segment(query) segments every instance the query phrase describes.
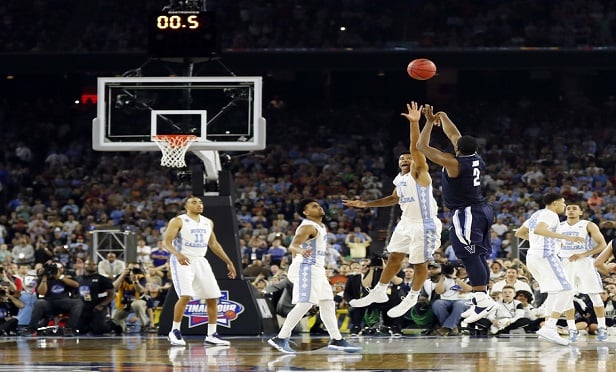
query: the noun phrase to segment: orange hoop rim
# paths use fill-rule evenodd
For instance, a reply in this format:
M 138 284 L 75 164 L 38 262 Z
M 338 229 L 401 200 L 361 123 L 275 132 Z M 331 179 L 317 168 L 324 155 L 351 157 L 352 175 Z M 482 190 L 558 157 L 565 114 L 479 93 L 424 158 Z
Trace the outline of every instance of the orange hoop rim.
M 196 135 L 178 134 L 167 134 L 165 135 L 157 135 L 152 137 L 152 140 L 158 142 L 165 141 L 169 142 L 169 146 L 174 147 L 184 147 L 188 143 L 197 139 L 198 138 Z

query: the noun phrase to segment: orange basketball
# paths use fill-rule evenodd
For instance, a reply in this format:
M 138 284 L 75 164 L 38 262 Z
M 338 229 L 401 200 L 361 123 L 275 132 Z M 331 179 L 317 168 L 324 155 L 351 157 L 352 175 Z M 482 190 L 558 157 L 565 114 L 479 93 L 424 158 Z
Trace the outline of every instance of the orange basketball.
M 426 80 L 432 78 L 436 73 L 437 69 L 435 64 L 431 60 L 423 58 L 419 58 L 414 60 L 409 63 L 407 67 L 407 71 L 410 77 L 417 80 Z
M 225 318 L 229 319 L 233 319 L 237 316 L 236 315 L 235 311 L 231 310 L 228 310 L 224 312 L 224 314 Z

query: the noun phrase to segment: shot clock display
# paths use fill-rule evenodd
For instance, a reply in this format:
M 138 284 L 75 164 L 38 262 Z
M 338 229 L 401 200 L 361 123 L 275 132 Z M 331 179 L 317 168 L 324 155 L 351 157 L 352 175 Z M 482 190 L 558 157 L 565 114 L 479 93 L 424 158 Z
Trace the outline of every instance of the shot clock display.
M 219 52 L 215 21 L 215 16 L 213 12 L 197 11 L 164 11 L 148 16 L 149 28 L 149 54 L 156 57 L 212 57 L 218 54 Z

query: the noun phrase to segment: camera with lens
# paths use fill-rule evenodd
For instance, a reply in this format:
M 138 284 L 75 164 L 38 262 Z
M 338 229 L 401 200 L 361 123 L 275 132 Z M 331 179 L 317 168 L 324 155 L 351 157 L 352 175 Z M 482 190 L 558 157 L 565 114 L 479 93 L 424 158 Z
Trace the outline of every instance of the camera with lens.
M 126 269 L 129 270 L 127 274 L 132 273 L 135 275 L 143 274 L 143 272 L 138 268 L 132 268 L 130 269 Z M 132 283 L 132 281 L 129 275 L 126 275 L 124 278 L 126 282 L 131 283 Z
M 43 266 L 43 273 L 49 277 L 53 277 L 57 275 L 59 271 L 59 270 L 58 266 L 54 263 L 48 263 Z
M 453 262 L 447 263 L 442 265 L 442 274 L 446 275 L 446 276 L 451 278 L 456 270 L 459 270 L 459 268 L 463 268 L 464 266 L 461 262 L 457 261 L 459 262 Z
M 456 268 L 456 265 L 455 265 L 451 263 L 447 263 L 442 265 L 442 269 L 441 273 L 447 277 L 451 278 L 453 275 Z

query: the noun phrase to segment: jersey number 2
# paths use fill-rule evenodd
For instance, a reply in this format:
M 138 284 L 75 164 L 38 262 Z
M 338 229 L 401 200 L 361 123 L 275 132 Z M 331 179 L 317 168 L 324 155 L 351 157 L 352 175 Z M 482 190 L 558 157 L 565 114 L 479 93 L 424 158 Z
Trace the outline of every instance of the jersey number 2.
M 477 187 L 478 186 L 480 186 L 480 169 L 478 168 L 473 168 L 473 185 Z

